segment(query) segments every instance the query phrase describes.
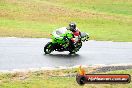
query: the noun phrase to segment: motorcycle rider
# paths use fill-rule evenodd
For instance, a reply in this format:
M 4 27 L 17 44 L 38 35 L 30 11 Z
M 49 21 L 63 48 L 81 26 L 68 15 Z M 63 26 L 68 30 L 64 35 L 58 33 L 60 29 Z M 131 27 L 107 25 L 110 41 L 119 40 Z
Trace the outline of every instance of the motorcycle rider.
M 70 30 L 72 32 L 73 36 L 73 38 L 71 38 L 71 40 L 72 44 L 71 44 L 73 47 L 74 49 L 76 46 L 77 41 L 78 42 L 81 37 L 81 33 L 77 27 L 76 28 L 76 23 L 72 22 L 69 24 L 69 27 L 67 27 L 67 30 Z

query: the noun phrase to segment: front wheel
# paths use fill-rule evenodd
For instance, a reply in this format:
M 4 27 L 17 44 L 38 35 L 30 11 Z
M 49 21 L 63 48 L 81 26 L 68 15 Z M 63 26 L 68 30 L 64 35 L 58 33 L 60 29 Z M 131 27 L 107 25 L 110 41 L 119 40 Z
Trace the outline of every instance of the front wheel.
M 49 42 L 45 45 L 44 50 L 45 54 L 50 54 L 53 50 L 52 42 Z
M 71 48 L 70 50 L 69 48 L 69 52 L 72 54 L 78 52 L 76 51 L 80 51 L 79 50 L 82 46 L 82 42 L 78 42 L 76 45 L 72 45 Z

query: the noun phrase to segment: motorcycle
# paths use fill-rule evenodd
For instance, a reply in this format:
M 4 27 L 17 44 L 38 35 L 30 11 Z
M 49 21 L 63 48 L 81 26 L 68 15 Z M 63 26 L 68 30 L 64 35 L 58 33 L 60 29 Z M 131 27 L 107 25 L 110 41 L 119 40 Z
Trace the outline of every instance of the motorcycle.
M 73 39 L 73 35 L 70 30 L 69 32 L 66 28 L 67 27 L 63 27 L 63 28 L 58 29 L 51 34 L 51 42 L 49 42 L 44 46 L 44 50 L 45 54 L 49 54 L 54 51 L 60 51 L 58 52 L 69 51 L 72 55 L 72 53 L 76 53 L 78 50 L 79 52 L 79 50 L 82 46 L 82 42 L 88 41 L 89 37 L 89 35 L 87 33 L 83 32 L 81 32 L 81 36 L 76 44 L 73 44 L 71 40 L 72 37 Z

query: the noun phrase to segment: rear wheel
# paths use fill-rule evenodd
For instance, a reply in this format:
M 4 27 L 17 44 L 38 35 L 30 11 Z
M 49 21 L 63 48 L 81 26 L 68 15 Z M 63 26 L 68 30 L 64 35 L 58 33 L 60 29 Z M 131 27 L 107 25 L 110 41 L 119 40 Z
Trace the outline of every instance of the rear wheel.
M 50 54 L 53 50 L 52 42 L 49 42 L 45 45 L 44 50 L 45 54 Z

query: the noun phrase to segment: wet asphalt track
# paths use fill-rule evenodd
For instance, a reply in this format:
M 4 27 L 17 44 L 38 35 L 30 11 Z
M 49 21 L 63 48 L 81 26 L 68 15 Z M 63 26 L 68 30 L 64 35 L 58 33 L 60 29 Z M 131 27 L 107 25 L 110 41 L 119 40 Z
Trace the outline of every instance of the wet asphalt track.
M 44 55 L 43 48 L 45 44 L 49 41 L 50 41 L 49 39 L 45 39 L 41 38 L 40 39 L 32 38 L 0 38 L 0 70 L 4 70 L 21 69 L 33 68 L 48 67 L 57 67 L 64 66 L 64 67 L 68 66 L 68 67 L 82 64 L 83 65 L 107 64 L 105 65 L 113 64 L 132 64 L 132 42 L 115 42 L 97 41 L 92 41 L 84 42 L 82 47 L 78 53 L 77 51 L 77 54 L 73 56 L 69 55 L 69 52 L 54 52 L 50 55 Z

